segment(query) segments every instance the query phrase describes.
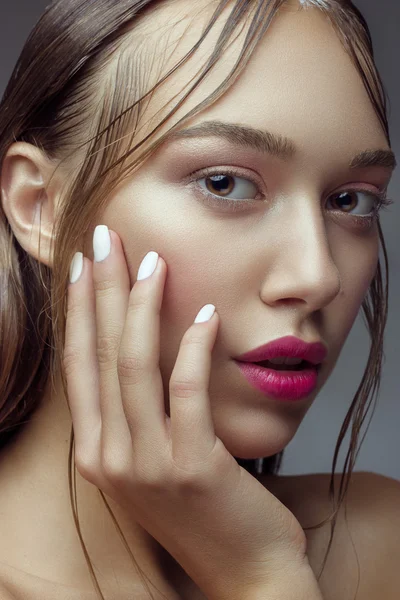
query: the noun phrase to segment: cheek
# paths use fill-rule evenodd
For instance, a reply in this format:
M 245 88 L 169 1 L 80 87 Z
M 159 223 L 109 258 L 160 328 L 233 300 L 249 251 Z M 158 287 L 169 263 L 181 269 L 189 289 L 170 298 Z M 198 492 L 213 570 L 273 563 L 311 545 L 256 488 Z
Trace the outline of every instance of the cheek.
M 342 284 L 342 290 L 340 295 L 333 304 L 335 315 L 331 320 L 331 326 L 340 323 L 340 327 L 336 331 L 332 331 L 333 340 L 340 330 L 340 336 L 339 345 L 343 344 L 347 337 L 359 313 L 363 302 L 366 297 L 372 281 L 376 273 L 379 255 L 379 241 L 377 237 L 370 240 L 355 251 L 353 247 L 351 253 L 346 256 L 342 256 L 339 266 Z
M 198 312 L 205 304 L 212 303 L 221 308 L 225 303 L 214 283 L 221 280 L 215 267 L 215 261 L 212 263 L 207 260 L 196 262 L 194 256 L 201 256 L 204 260 L 210 250 L 204 249 L 203 253 L 182 252 L 182 248 L 175 253 L 171 251 L 166 259 L 169 269 L 164 292 L 163 303 L 160 316 L 160 357 L 159 362 L 162 379 L 166 413 L 170 416 L 169 401 L 169 384 L 176 362 L 183 336 L 192 325 Z M 213 348 L 213 361 L 218 354 L 221 342 L 221 327 Z
M 165 286 L 161 316 L 161 338 L 163 362 L 166 369 L 173 369 L 173 362 L 176 358 L 183 335 L 193 323 L 197 314 L 204 305 L 210 303 L 221 305 L 222 298 L 216 289 L 215 283 L 218 279 L 218 273 L 214 262 L 210 261 L 207 252 L 211 255 L 211 250 L 206 248 L 194 250 L 192 244 L 189 251 L 185 251 L 184 247 L 180 247 L 176 251 L 170 250 L 165 259 L 169 267 Z M 201 261 L 196 261 L 196 256 L 202 256 Z
M 199 310 L 207 303 L 213 303 L 221 308 L 226 304 L 221 296 L 221 291 L 225 289 L 225 296 L 232 291 L 232 287 L 226 279 L 232 280 L 236 275 L 225 270 L 226 259 L 217 260 L 218 252 L 215 247 L 215 232 L 211 231 L 208 222 L 203 223 L 193 217 L 193 209 L 189 215 L 187 205 L 176 197 L 176 192 L 165 186 L 158 185 L 150 176 L 146 177 L 142 175 L 118 191 L 109 203 L 102 219 L 112 229 L 118 233 L 122 241 L 131 281 L 131 286 L 135 283 L 140 262 L 147 252 L 151 250 L 157 251 L 167 264 L 167 272 L 160 318 L 160 366 L 164 381 L 168 381 L 174 366 L 183 335 L 192 324 Z
M 180 245 L 176 250 L 170 248 L 166 259 L 169 265 L 161 314 L 160 353 L 160 368 L 164 385 L 164 397 L 168 399 L 169 383 L 176 361 L 183 336 L 192 325 L 197 314 L 204 305 L 210 303 L 215 305 L 220 316 L 220 323 L 212 354 L 212 367 L 218 371 L 218 365 L 226 360 L 228 341 L 234 322 L 235 307 L 240 301 L 241 286 L 237 283 L 243 279 L 244 265 L 238 261 L 228 269 L 231 252 L 222 246 L 219 253 L 207 237 L 205 233 L 199 237 L 199 231 L 193 234 L 191 243 L 186 249 Z M 166 407 L 168 413 L 168 403 Z

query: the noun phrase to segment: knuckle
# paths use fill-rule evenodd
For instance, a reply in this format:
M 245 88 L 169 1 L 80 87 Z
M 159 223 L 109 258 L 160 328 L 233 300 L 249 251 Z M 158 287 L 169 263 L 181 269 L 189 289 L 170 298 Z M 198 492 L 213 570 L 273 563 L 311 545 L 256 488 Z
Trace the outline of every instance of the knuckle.
M 91 483 L 95 484 L 96 482 L 98 470 L 97 462 L 86 453 L 82 453 L 76 450 L 75 457 L 75 462 L 76 468 L 80 475 L 85 479 Z
M 131 354 L 129 355 L 119 355 L 117 363 L 117 371 L 121 379 L 127 380 L 132 383 L 136 383 L 141 381 L 150 368 L 150 360 L 142 355 L 135 355 Z
M 189 398 L 196 394 L 200 392 L 203 388 L 202 382 L 194 378 L 186 378 L 182 377 L 176 378 L 171 378 L 170 383 L 170 392 L 174 397 L 179 398 Z
M 68 346 L 65 346 L 62 359 L 64 371 L 67 378 L 70 378 L 74 375 L 77 368 L 82 365 L 83 358 L 81 349 L 73 344 L 69 344 Z
M 205 345 L 205 341 L 204 336 L 199 335 L 196 331 L 190 329 L 185 332 L 185 333 L 182 338 L 181 342 L 181 346 L 188 346 L 186 345 L 204 347 Z
M 109 279 L 105 279 L 97 280 L 93 277 L 93 287 L 97 297 L 107 297 L 111 294 L 116 290 L 118 286 L 117 281 Z
M 109 331 L 105 334 L 101 334 L 97 336 L 97 358 L 100 365 L 107 365 L 111 363 L 114 364 L 117 359 L 120 341 L 120 336 L 117 332 Z
M 103 474 L 107 480 L 111 482 L 115 486 L 120 486 L 127 482 L 129 471 L 126 461 L 124 461 L 119 458 L 117 458 L 113 455 L 103 454 L 102 463 L 102 470 Z
M 135 286 L 133 286 L 129 298 L 128 309 L 133 312 L 141 311 L 148 307 L 149 302 L 148 293 L 144 293 L 143 289 L 139 289 Z
M 75 299 L 73 295 L 69 295 L 68 298 L 67 317 L 67 321 L 81 321 L 81 319 L 86 317 L 86 313 L 85 309 L 79 300 L 80 299 Z

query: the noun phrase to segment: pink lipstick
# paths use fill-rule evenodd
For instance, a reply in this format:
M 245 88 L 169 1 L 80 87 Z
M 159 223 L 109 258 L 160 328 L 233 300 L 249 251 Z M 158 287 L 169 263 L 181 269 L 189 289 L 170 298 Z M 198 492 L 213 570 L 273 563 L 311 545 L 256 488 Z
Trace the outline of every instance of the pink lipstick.
M 234 359 L 241 371 L 251 385 L 266 395 L 283 400 L 300 400 L 309 396 L 316 388 L 321 364 L 327 355 L 327 349 L 322 343 L 316 342 L 309 344 L 293 336 L 287 336 L 257 348 Z

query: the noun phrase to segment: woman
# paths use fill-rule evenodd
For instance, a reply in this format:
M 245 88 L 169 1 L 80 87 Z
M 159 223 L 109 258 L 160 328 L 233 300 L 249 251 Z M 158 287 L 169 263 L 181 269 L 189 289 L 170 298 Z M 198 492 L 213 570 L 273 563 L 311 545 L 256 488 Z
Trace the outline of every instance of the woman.
M 2 598 L 47 599 L 137 598 L 202 599 L 314 598 L 397 598 L 398 590 L 395 526 L 400 491 L 398 481 L 366 473 L 355 474 L 350 482 L 354 448 L 365 406 L 379 379 L 387 303 L 378 257 L 380 234 L 379 216 L 394 167 L 382 89 L 374 66 L 368 28 L 352 3 L 326 0 L 187 2 L 61 0 L 51 3 L 25 46 L 0 106 L 2 235 L 1 374 L 1 564 Z M 326 475 L 279 477 L 281 455 L 329 377 L 361 306 L 367 314 L 372 337 L 371 353 L 363 380 L 348 413 L 355 418 L 346 487 L 335 499 Z M 249 351 L 276 340 L 266 353 L 249 355 Z M 263 471 L 254 467 L 256 457 L 265 457 Z M 352 520 L 344 523 L 345 498 Z M 338 525 L 329 537 L 329 522 Z M 251 363 L 268 360 L 264 368 Z

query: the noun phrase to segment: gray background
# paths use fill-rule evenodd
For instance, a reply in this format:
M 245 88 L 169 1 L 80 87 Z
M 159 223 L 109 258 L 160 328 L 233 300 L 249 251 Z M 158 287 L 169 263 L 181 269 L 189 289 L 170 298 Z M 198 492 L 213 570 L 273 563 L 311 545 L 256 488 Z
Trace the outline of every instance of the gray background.
M 386 240 L 390 267 L 390 313 L 386 332 L 385 357 L 381 390 L 375 412 L 355 465 L 355 471 L 370 471 L 383 474 L 400 480 L 400 448 L 398 430 L 400 426 L 400 385 L 397 377 L 400 330 L 398 310 L 400 306 L 399 250 L 400 203 L 397 199 L 400 188 L 400 165 L 393 175 L 388 197 L 397 201 L 382 216 L 382 225 Z M 360 313 L 347 340 L 333 374 L 305 417 L 296 435 L 286 449 L 281 474 L 286 475 L 293 474 L 329 472 L 340 427 L 361 379 L 369 352 L 369 339 Z M 399 71 L 400 49 L 400 3 L 396 0 L 359 0 L 354 3 L 362 12 L 370 27 L 374 44 L 376 62 L 389 96 L 389 121 L 391 130 L 392 146 L 400 164 L 400 82 Z M 17 58 L 31 29 L 48 4 L 50 0 L 0 0 L 0 94 L 2 94 Z M 336 472 L 342 471 L 350 437 L 348 432 L 342 445 Z M 364 422 L 361 437 L 364 432 L 368 423 Z

